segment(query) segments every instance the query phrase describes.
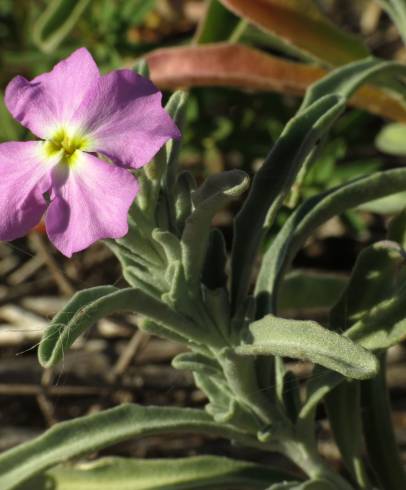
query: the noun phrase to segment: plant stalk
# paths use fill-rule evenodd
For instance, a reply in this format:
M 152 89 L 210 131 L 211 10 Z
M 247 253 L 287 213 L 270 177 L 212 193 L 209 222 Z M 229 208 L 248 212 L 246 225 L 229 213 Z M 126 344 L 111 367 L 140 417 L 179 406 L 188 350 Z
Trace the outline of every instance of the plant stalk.
M 333 471 L 319 454 L 314 444 L 292 439 L 290 440 L 280 441 L 281 452 L 298 466 L 312 479 L 321 479 L 331 483 L 332 487 L 338 490 L 354 490 L 350 483 L 337 473 Z

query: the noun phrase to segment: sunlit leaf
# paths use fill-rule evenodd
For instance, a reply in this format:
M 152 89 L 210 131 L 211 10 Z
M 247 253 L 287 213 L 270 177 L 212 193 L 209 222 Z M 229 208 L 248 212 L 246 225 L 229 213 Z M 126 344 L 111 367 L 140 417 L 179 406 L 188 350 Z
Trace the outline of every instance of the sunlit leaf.
M 395 169 L 382 172 L 377 172 L 369 176 L 363 177 L 331 190 L 324 194 L 312 197 L 299 206 L 284 225 L 265 254 L 262 263 L 256 286 L 256 293 L 260 302 L 263 297 L 263 303 L 275 305 L 282 279 L 296 254 L 311 235 L 319 226 L 334 216 L 347 210 L 376 199 L 406 190 L 406 169 Z M 265 310 L 269 306 L 264 306 Z
M 208 0 L 206 11 L 200 22 L 193 41 L 197 44 L 203 44 L 221 41 L 226 41 L 234 30 L 240 21 L 236 16 L 227 9 L 217 0 Z
M 222 43 L 199 46 L 192 46 L 157 49 L 146 56 L 150 67 L 152 80 L 162 89 L 175 89 L 181 87 L 206 86 L 230 86 L 245 89 L 268 91 L 302 96 L 309 86 L 326 75 L 327 71 L 320 67 L 286 60 L 243 45 Z M 363 86 L 348 100 L 350 104 L 381 116 L 398 121 L 406 122 L 406 107 L 399 98 L 381 89 L 370 86 Z
M 249 20 L 259 27 L 276 35 L 318 60 L 334 66 L 340 65 L 366 57 L 369 53 L 362 41 L 339 29 L 319 10 L 314 0 L 220 0 L 225 5 L 238 15 Z

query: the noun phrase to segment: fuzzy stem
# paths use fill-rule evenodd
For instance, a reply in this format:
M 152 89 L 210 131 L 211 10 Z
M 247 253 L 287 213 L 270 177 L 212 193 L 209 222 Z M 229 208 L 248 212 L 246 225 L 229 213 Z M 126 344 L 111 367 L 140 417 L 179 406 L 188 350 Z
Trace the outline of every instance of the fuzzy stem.
M 298 440 L 290 439 L 292 440 L 280 441 L 281 452 L 291 460 L 305 472 L 311 479 L 323 479 L 332 484 L 333 488 L 340 490 L 353 490 L 353 487 L 342 477 L 337 473 L 332 470 L 319 454 L 313 444 L 311 444 Z

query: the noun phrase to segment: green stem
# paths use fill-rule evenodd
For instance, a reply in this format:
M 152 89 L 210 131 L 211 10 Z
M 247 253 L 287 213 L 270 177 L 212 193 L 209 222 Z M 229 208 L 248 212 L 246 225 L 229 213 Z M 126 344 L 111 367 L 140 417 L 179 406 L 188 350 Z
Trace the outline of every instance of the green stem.
M 246 30 L 249 24 L 247 20 L 246 19 L 242 19 L 237 25 L 229 37 L 228 41 L 231 43 L 238 43 Z
M 314 444 L 310 444 L 299 440 L 286 440 L 280 442 L 282 452 L 297 465 L 312 479 L 322 479 L 327 481 L 332 484 L 333 488 L 340 490 L 353 490 L 353 487 L 342 477 L 337 473 L 332 470 L 319 454 Z
M 374 378 L 362 383 L 362 394 L 364 435 L 369 459 L 382 489 L 387 490 L 404 490 L 406 487 L 406 477 L 398 450 L 391 418 L 391 410 L 385 376 L 386 376 L 386 357 L 384 354 L 381 359 L 381 368 L 379 374 Z

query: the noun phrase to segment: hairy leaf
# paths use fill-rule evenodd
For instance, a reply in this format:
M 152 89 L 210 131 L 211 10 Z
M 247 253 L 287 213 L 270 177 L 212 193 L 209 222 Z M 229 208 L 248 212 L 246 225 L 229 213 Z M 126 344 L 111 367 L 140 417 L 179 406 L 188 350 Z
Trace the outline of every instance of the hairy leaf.
M 377 477 L 381 488 L 388 490 L 400 490 L 406 487 L 406 475 L 401 457 L 400 456 L 394 431 L 388 390 L 386 384 L 386 360 L 384 354 L 381 361 L 381 368 L 377 377 L 361 384 L 362 394 L 362 405 L 367 408 L 361 411 L 364 428 L 364 433 L 367 449 L 368 458 Z
M 249 184 L 249 179 L 246 173 L 239 170 L 230 170 L 230 171 L 210 176 L 192 195 L 195 207 L 191 215 L 187 218 L 181 240 L 183 263 L 185 270 L 186 278 L 192 286 L 196 286 L 200 280 L 206 254 L 210 233 L 210 225 L 215 213 L 227 204 L 242 194 L 247 188 Z
M 378 172 L 370 176 L 361 178 L 320 195 L 312 197 L 303 203 L 290 217 L 284 225 L 265 254 L 262 263 L 256 286 L 256 293 L 259 304 L 258 314 L 265 314 L 270 311 L 275 311 L 275 305 L 282 278 L 296 254 L 318 226 L 337 214 L 375 199 L 406 190 L 406 169 L 395 169 L 382 172 Z
M 152 459 L 144 460 L 113 457 L 103 458 L 94 462 L 83 463 L 73 466 L 59 466 L 20 486 L 15 490 L 47 490 L 51 488 L 55 490 L 150 490 L 199 490 L 229 488 L 245 490 L 247 487 L 262 490 L 268 483 L 289 479 L 290 475 L 281 471 L 267 466 L 234 460 L 225 457 L 213 456 L 196 456 L 196 457 L 173 459 Z
M 195 338 L 194 331 L 199 339 L 201 334 L 195 325 L 184 317 L 176 313 L 163 303 L 140 290 L 134 288 L 118 289 L 111 286 L 104 286 L 78 292 L 55 317 L 46 331 L 40 344 L 38 354 L 41 365 L 48 367 L 57 364 L 63 357 L 64 353 L 80 335 L 102 317 L 120 311 L 135 311 L 160 324 L 165 328 L 188 336 L 191 340 Z
M 378 362 L 374 355 L 345 337 L 329 330 L 312 321 L 307 321 L 284 319 L 269 315 L 249 325 L 250 336 L 245 343 L 237 348 L 237 353 L 241 355 L 271 355 L 284 356 L 301 359 L 306 359 L 340 373 L 347 377 L 358 379 L 365 379 L 375 375 L 378 368 Z
M 360 383 L 356 382 L 344 382 L 328 393 L 324 399 L 329 420 L 334 436 L 336 442 L 346 466 L 358 483 L 364 488 L 366 483 L 370 486 L 364 465 L 363 458 L 363 435 L 361 414 L 360 391 Z
M 195 432 L 233 438 L 242 442 L 246 439 L 243 433 L 224 425 L 220 425 L 212 421 L 211 417 L 201 410 L 178 408 L 148 407 L 126 404 L 112 409 L 57 424 L 42 435 L 30 441 L 5 452 L 0 455 L 0 489 L 5 490 L 11 490 L 17 485 L 53 466 L 72 458 L 89 453 L 131 438 L 151 436 L 155 434 Z

